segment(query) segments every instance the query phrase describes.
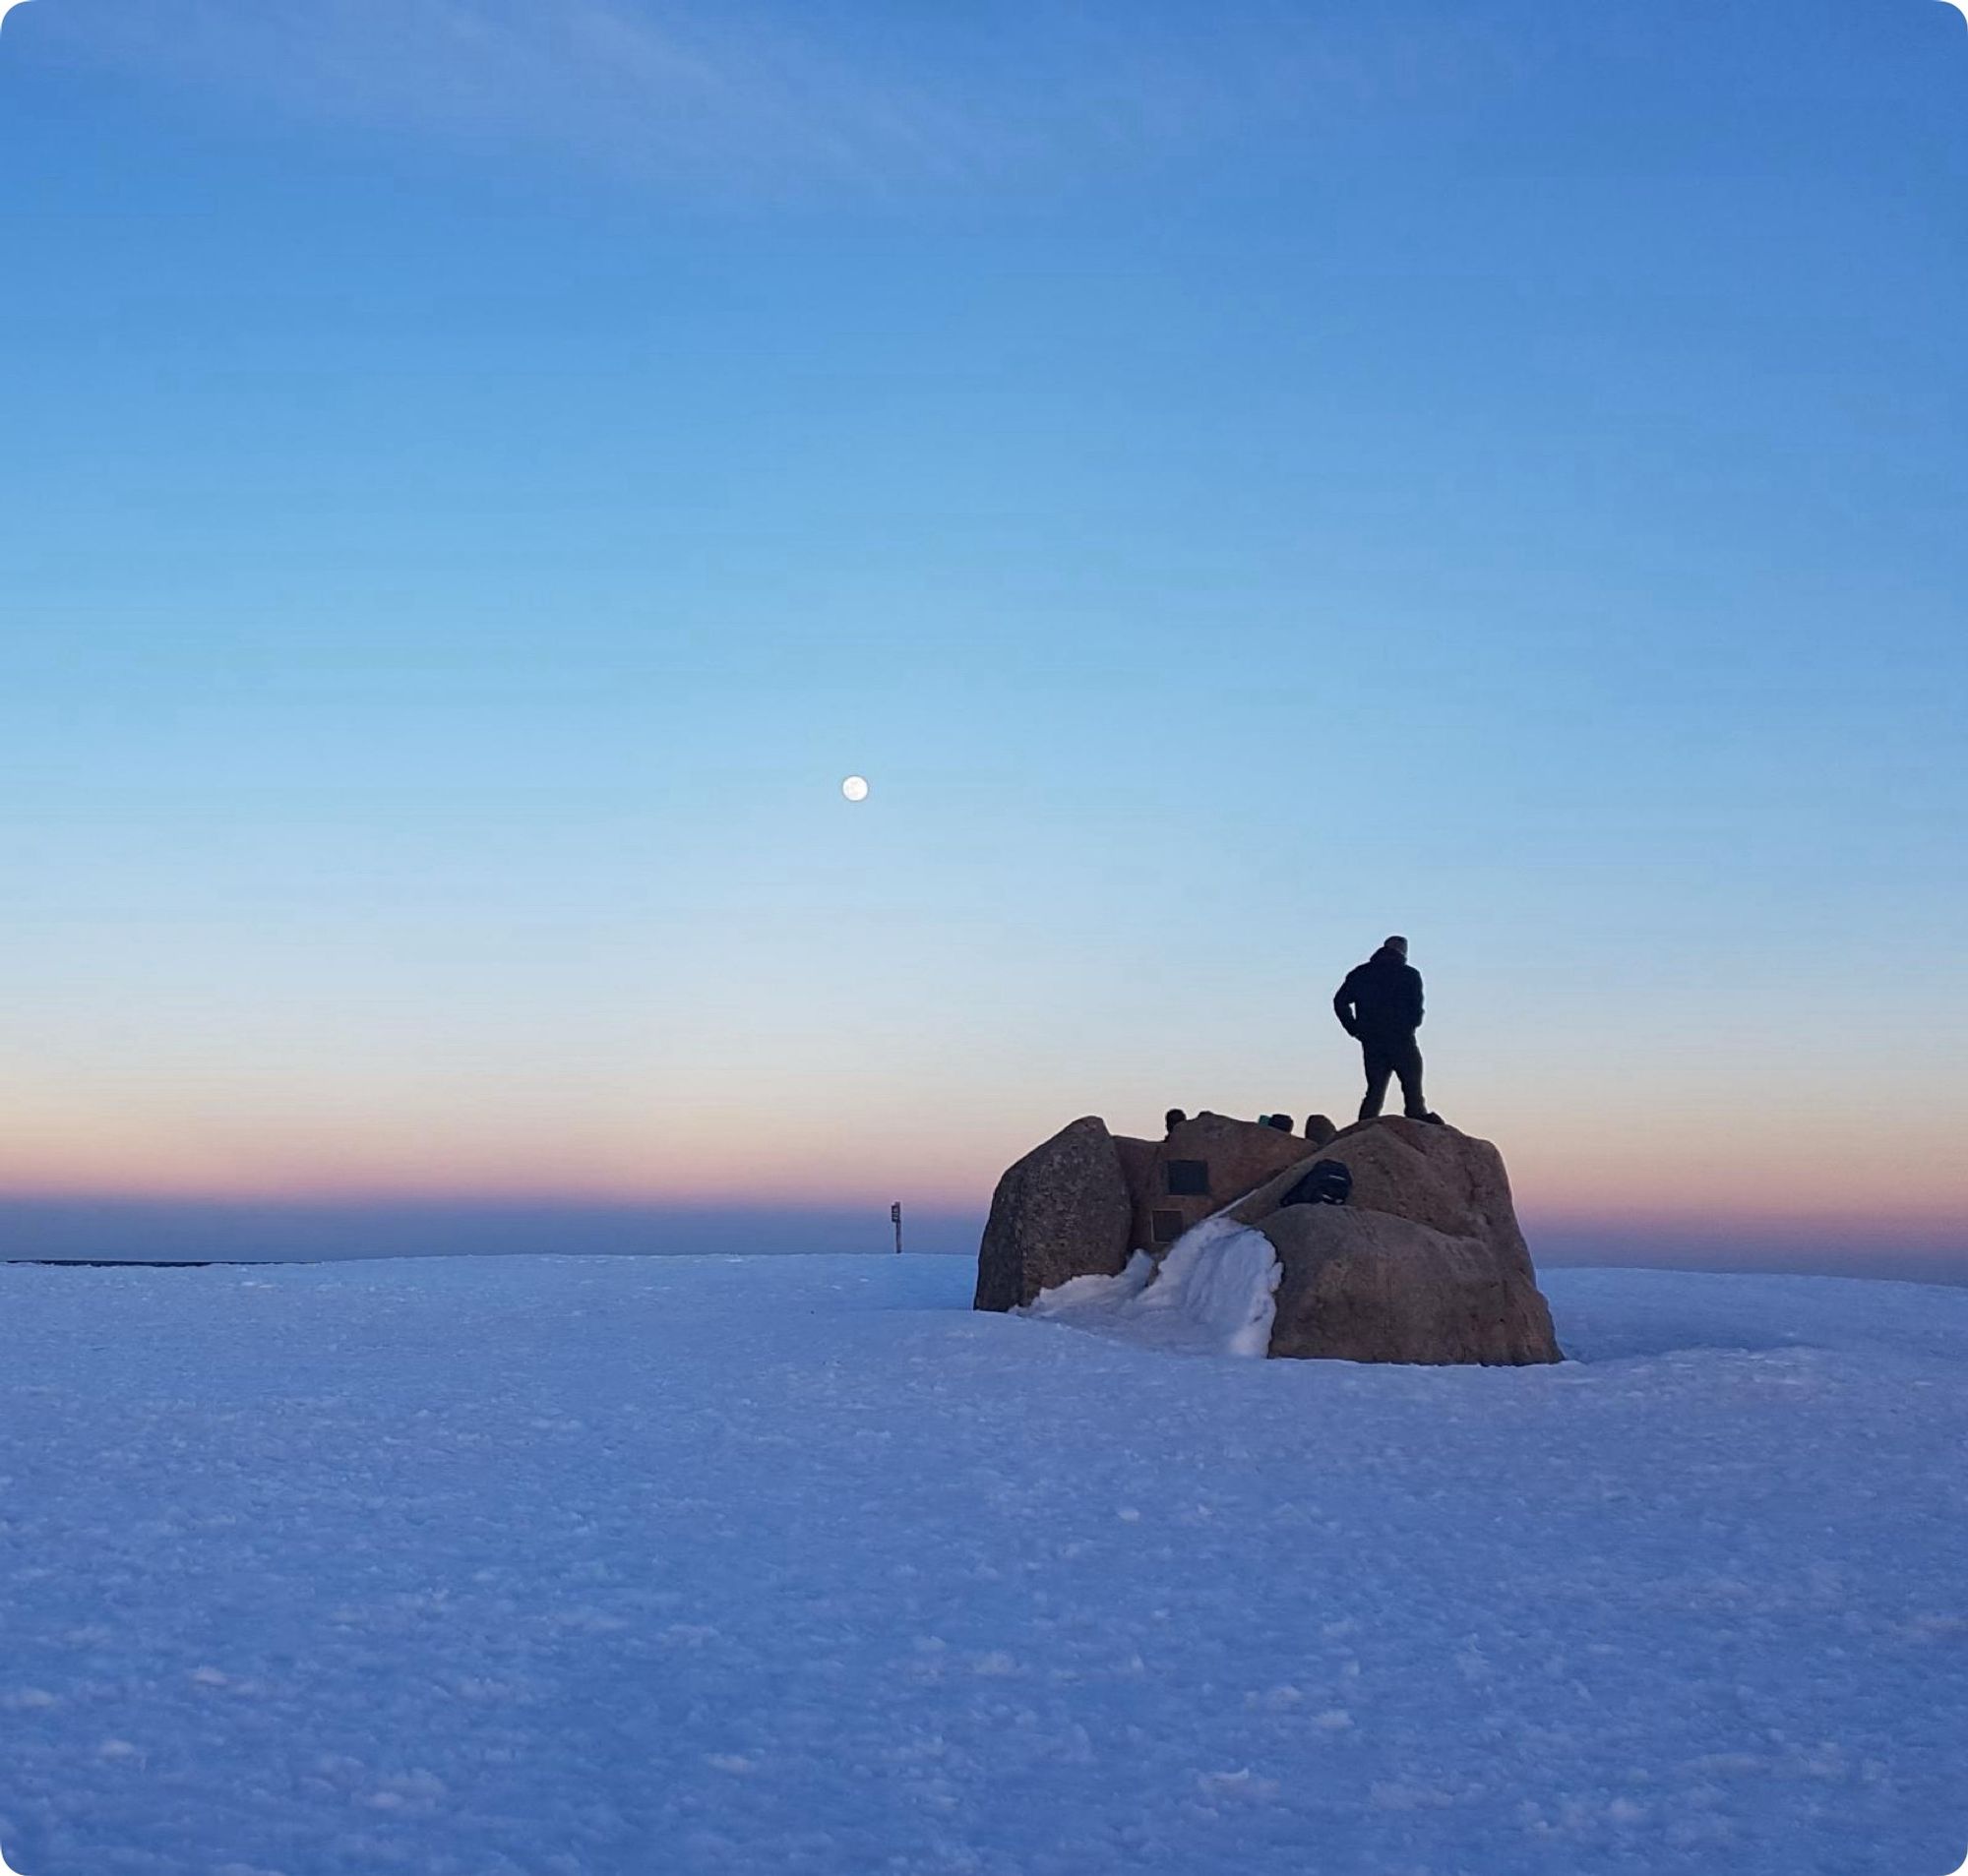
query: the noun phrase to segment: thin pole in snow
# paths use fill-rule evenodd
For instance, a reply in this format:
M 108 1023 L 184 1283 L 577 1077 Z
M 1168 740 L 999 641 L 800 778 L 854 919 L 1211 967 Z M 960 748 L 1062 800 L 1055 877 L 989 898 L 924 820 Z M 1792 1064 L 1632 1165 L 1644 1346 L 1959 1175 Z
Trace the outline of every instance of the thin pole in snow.
M 892 1220 L 894 1230 L 896 1255 L 901 1255 L 903 1249 L 902 1227 L 902 1205 L 898 1201 L 892 1206 Z

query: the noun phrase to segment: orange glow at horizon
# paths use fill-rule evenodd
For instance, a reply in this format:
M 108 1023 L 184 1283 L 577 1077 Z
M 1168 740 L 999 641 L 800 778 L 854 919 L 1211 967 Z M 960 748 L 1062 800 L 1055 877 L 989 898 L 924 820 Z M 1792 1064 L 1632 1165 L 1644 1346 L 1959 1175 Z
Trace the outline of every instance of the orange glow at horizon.
M 485 1202 L 820 1208 L 885 1205 L 893 1199 L 942 1210 L 982 1210 L 1002 1170 L 1051 1130 L 1028 1104 L 1004 1102 L 971 1110 L 885 1101 L 861 1109 L 751 1112 L 745 1104 L 631 1113 L 612 1103 L 588 1113 L 522 1116 L 463 1110 L 353 1115 L 125 1112 L 112 1128 L 74 1110 L 0 1114 L 0 1197 L 237 1203 Z M 1527 1218 L 1600 1224 L 1837 1229 L 1894 1237 L 1959 1234 L 1968 1215 L 1968 1183 L 1933 1125 L 1899 1117 L 1821 1142 L 1786 1123 L 1717 1134 L 1634 1117 L 1620 1127 L 1518 1111 L 1480 1130 L 1504 1146 L 1519 1206 Z

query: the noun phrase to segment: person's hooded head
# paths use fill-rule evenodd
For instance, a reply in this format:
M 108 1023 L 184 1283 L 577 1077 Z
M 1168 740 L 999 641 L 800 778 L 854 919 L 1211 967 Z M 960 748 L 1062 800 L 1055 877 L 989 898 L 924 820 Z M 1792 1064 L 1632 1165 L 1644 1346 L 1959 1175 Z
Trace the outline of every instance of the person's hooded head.
M 1396 935 L 1387 937 L 1376 957 L 1406 963 L 1410 944 L 1405 937 Z

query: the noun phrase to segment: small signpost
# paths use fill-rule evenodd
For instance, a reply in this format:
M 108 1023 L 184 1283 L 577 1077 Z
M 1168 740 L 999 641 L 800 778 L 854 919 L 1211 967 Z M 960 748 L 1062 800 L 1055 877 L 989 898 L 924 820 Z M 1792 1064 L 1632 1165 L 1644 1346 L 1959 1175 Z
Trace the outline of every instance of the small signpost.
M 894 1230 L 896 1255 L 902 1254 L 902 1204 L 896 1201 L 892 1207 L 892 1220 Z

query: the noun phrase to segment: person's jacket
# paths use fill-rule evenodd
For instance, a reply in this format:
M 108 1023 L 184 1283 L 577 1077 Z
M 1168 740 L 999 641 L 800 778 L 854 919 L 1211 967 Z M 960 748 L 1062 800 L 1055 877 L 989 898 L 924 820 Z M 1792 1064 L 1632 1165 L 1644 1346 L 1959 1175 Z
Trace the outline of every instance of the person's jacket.
M 1350 972 L 1332 1000 L 1336 1016 L 1350 1035 L 1361 1038 L 1412 1035 L 1424 1020 L 1423 977 L 1396 951 L 1384 945 L 1368 961 Z

